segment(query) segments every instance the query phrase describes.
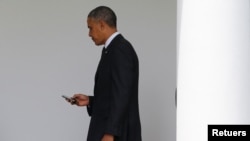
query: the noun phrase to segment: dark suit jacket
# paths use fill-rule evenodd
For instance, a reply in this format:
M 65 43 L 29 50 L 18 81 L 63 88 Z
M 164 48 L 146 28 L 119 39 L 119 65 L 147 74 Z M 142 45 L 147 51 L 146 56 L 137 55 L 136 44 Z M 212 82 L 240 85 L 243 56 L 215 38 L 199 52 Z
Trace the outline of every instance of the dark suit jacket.
M 87 141 L 101 141 L 101 139 L 105 133 L 111 134 L 115 136 L 115 141 L 141 141 L 141 127 L 139 114 L 138 97 L 138 88 L 139 66 L 138 59 L 136 53 L 133 48 L 131 44 L 119 34 L 113 39 L 108 47 L 104 49 L 98 67 L 95 78 L 94 96 L 90 96 L 90 103 L 87 108 L 88 112 L 91 117 Z

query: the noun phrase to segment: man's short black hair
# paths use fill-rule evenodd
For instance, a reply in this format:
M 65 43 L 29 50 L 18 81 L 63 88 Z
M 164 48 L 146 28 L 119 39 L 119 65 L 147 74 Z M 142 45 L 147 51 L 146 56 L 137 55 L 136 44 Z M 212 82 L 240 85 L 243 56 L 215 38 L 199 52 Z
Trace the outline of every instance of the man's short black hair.
M 90 12 L 88 16 L 88 18 L 92 18 L 96 20 L 102 20 L 107 23 L 110 27 L 114 27 L 116 28 L 117 17 L 116 16 L 113 10 L 110 8 L 106 6 L 100 6 L 98 7 L 97 7 Z

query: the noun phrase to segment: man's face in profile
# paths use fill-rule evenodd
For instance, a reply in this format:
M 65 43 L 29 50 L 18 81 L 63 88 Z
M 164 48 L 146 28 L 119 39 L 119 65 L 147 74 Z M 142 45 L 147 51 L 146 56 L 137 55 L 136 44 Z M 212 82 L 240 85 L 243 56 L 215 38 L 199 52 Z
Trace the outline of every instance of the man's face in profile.
M 95 44 L 98 45 L 103 45 L 105 42 L 103 35 L 102 31 L 103 32 L 102 28 L 103 29 L 101 22 L 92 18 L 88 18 L 87 21 L 88 26 L 89 30 L 89 35 L 92 39 Z

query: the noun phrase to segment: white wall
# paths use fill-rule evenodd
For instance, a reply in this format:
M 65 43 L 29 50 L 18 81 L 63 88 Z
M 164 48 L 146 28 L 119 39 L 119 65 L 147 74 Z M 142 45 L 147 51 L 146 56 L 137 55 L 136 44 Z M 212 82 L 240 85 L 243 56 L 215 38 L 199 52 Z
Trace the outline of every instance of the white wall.
M 228 125 L 239 125 L 244 124 L 249 125 L 250 121 L 250 109 L 249 104 L 250 94 L 250 89 L 249 85 L 250 79 L 250 25 L 250 0 L 178 0 L 178 77 L 177 82 L 178 91 L 177 126 L 177 141 L 206 141 L 208 137 L 208 124 L 217 125 L 225 124 Z
M 100 5 L 106 5 L 111 7 L 116 13 L 118 17 L 118 29 L 134 46 L 138 54 L 140 62 L 140 106 L 142 125 L 143 141 L 175 141 L 175 122 L 176 120 L 174 98 L 176 67 L 176 31 L 176 0 L 164 0 L 153 1 L 149 0 L 132 1 L 134 0 L 121 1 L 73 0 L 0 0 L 0 96 L 0 109 L 1 113 L 0 120 L 0 140 L 3 141 L 60 141 L 66 141 L 70 140 L 79 141 L 85 140 L 87 134 L 89 119 L 85 108 L 81 108 L 69 105 L 61 97 L 62 94 L 71 96 L 75 93 L 84 93 L 92 95 L 95 71 L 101 54 L 101 48 L 94 45 L 92 41 L 88 36 L 88 30 L 86 24 L 86 17 L 89 11 Z

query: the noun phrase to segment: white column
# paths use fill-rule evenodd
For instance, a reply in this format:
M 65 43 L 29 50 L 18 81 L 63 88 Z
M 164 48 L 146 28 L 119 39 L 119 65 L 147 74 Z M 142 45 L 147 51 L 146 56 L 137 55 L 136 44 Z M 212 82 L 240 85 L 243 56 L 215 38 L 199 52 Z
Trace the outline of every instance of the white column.
M 207 141 L 207 124 L 250 124 L 250 0 L 178 0 L 178 24 L 177 35 L 178 57 L 177 88 L 178 92 L 177 101 L 177 141 Z

